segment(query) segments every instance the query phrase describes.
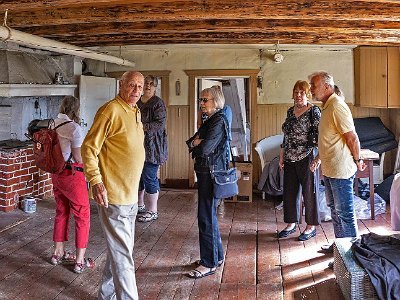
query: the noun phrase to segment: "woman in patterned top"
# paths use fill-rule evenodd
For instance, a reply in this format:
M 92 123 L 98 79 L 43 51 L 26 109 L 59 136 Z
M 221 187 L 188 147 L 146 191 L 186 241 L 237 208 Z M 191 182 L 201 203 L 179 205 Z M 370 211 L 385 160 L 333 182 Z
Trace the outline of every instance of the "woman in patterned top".
M 286 119 L 282 126 L 284 137 L 281 147 L 279 164 L 281 169 L 284 169 L 284 183 L 283 192 L 284 214 L 284 221 L 287 225 L 286 228 L 279 232 L 278 237 L 283 238 L 288 236 L 296 231 L 296 223 L 299 219 L 299 206 L 300 202 L 299 191 L 300 186 L 301 186 L 305 209 L 305 220 L 307 224 L 306 228 L 297 239 L 304 241 L 316 236 L 316 230 L 315 226 L 320 223 L 314 183 L 314 173 L 309 169 L 313 160 L 313 149 L 317 146 L 318 126 L 321 114 L 320 109 L 309 102 L 311 98 L 310 86 L 308 82 L 299 80 L 294 84 L 293 93 L 294 106 L 288 109 Z

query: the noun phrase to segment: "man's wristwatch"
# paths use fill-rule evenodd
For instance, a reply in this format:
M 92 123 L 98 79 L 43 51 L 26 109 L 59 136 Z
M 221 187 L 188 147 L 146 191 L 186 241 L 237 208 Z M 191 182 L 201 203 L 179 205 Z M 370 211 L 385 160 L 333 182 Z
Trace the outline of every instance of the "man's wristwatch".
M 353 157 L 353 161 L 356 163 L 360 163 L 362 161 L 361 157 L 360 159 L 354 159 Z

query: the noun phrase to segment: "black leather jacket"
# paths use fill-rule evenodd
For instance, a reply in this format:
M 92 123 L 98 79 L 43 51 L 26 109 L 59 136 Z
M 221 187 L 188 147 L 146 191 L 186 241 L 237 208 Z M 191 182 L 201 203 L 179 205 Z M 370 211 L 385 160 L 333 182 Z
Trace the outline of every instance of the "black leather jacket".
M 202 124 L 197 133 L 186 142 L 189 147 L 189 151 L 192 152 L 192 156 L 195 160 L 194 168 L 196 172 L 209 172 L 211 167 L 214 167 L 214 170 L 227 170 L 229 166 L 229 150 L 227 140 L 227 136 L 223 112 L 220 110 L 214 114 Z M 198 146 L 191 148 L 191 143 L 196 137 L 197 135 L 202 141 Z

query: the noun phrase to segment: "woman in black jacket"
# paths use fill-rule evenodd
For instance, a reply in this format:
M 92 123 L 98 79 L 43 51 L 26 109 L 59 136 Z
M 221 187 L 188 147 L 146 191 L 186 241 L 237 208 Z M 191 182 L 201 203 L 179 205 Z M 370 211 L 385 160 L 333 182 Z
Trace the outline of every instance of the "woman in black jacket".
M 227 170 L 229 166 L 229 152 L 227 136 L 228 125 L 222 109 L 224 107 L 225 99 L 219 86 L 213 86 L 213 87 L 205 89 L 200 93 L 199 105 L 202 112 L 207 114 L 208 117 L 201 126 L 196 134 L 187 141 L 192 156 L 195 160 L 194 168 L 196 173 L 198 186 L 198 220 L 200 252 L 200 260 L 196 262 L 197 268 L 189 272 L 188 276 L 194 278 L 201 278 L 215 273 L 217 267 L 223 263 L 224 257 L 221 238 L 218 224 L 216 210 L 219 199 L 214 198 L 213 193 L 213 179 L 212 181 L 210 170 Z

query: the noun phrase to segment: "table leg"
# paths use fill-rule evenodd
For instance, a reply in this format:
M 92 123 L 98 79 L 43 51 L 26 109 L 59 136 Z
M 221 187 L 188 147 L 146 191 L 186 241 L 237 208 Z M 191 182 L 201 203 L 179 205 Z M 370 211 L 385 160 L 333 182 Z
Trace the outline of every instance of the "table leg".
M 368 160 L 369 176 L 370 194 L 370 201 L 371 215 L 371 219 L 373 220 L 375 219 L 375 215 L 374 196 L 374 185 L 373 166 L 373 160 Z

